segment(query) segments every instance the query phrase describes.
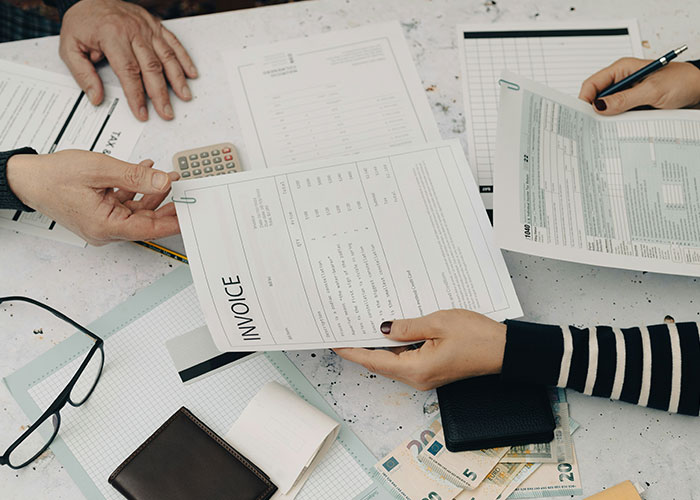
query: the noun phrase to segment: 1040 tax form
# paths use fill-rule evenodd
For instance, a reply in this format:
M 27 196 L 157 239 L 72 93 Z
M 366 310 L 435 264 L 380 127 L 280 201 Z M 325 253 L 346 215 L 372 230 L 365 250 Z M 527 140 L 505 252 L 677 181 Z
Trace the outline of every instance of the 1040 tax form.
M 589 104 L 508 72 L 503 72 L 501 87 L 496 156 L 495 226 L 497 243 L 503 248 L 540 256 L 604 266 L 700 277 L 700 112 L 692 110 L 631 111 L 615 117 L 603 117 L 596 114 Z
M 500 320 L 521 316 L 522 312 L 500 250 L 493 243 L 492 230 L 464 153 L 456 140 L 357 155 L 351 158 L 324 160 L 290 166 L 173 183 L 174 199 L 197 293 L 213 340 L 221 351 L 281 350 L 338 347 L 376 347 L 397 344 L 383 337 L 378 328 L 383 321 L 423 315 L 440 309 L 467 308 Z

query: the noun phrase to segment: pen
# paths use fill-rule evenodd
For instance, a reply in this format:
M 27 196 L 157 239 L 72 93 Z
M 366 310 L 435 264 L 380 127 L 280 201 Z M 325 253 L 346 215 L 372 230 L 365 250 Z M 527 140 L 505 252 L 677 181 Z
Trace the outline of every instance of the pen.
M 602 98 L 625 89 L 631 86 L 650 74 L 668 64 L 671 60 L 675 58 L 681 53 L 688 49 L 687 45 L 684 45 L 671 51 L 644 67 L 604 90 L 598 95 L 596 99 Z
M 143 246 L 152 250 L 179 261 L 188 264 L 188 260 L 186 256 L 179 253 L 175 252 L 160 245 L 156 244 L 152 242 L 142 241 L 134 241 L 133 243 Z

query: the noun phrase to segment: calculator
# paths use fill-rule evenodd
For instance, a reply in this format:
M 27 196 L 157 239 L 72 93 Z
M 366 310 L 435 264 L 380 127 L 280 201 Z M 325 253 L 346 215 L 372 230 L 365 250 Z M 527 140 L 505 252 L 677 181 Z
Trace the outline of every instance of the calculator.
M 241 171 L 241 167 L 236 149 L 231 143 L 220 143 L 214 145 L 186 150 L 178 153 L 173 156 L 173 167 L 174 171 L 178 172 L 183 180 L 220 175 Z

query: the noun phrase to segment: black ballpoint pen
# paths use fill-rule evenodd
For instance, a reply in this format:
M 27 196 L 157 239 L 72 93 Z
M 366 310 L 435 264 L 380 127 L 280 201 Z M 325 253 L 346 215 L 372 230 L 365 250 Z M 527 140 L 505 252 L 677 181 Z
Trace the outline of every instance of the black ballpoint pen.
M 597 99 L 608 96 L 612 94 L 623 90 L 633 85 L 653 72 L 667 65 L 671 60 L 676 58 L 679 54 L 688 49 L 687 45 L 684 45 L 671 51 L 644 67 L 602 91 L 596 98 Z

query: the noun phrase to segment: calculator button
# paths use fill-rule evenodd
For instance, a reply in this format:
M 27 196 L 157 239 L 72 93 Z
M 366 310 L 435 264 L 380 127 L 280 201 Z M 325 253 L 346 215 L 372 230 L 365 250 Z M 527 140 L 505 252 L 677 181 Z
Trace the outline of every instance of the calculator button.
M 200 166 L 200 162 L 196 161 L 193 161 L 191 164 L 192 167 L 195 168 L 199 167 Z
M 204 172 L 207 173 L 209 173 L 213 171 L 213 168 L 210 166 L 208 166 L 204 168 Z
M 205 175 L 205 177 L 209 177 L 213 175 L 214 174 L 209 174 Z
M 233 159 L 232 155 L 225 155 L 223 160 L 230 161 Z
M 221 171 L 224 170 L 224 166 L 221 164 L 217 165 L 216 164 L 215 168 L 217 171 Z
M 192 160 L 197 160 L 198 156 L 195 154 L 191 154 L 190 156 L 189 154 L 189 159 Z
M 221 163 L 222 161 L 221 157 L 215 157 L 213 160 L 214 163 Z
M 201 159 L 202 158 L 207 158 L 209 157 L 209 153 L 207 152 L 203 152 L 199 155 Z
M 199 175 L 203 172 L 199 169 L 196 169 L 192 172 L 194 176 Z
M 182 166 L 183 165 L 187 165 L 187 158 L 183 156 L 182 156 L 178 158 L 178 164 Z
M 182 178 L 186 178 L 191 176 L 190 172 L 186 171 L 182 172 L 181 176 Z
M 202 161 L 202 164 L 205 165 L 209 165 L 211 164 L 211 160 L 207 159 L 206 159 Z
M 189 168 L 187 164 L 187 163 L 183 164 L 180 164 L 179 166 L 181 170 L 187 170 Z
M 220 151 L 217 149 L 215 149 L 211 151 L 212 156 L 216 156 L 220 154 Z
M 222 151 L 224 154 L 232 152 L 231 151 L 231 149 L 227 147 L 225 148 L 223 148 Z
M 226 164 L 226 168 L 230 169 L 235 168 L 235 164 L 232 162 Z

